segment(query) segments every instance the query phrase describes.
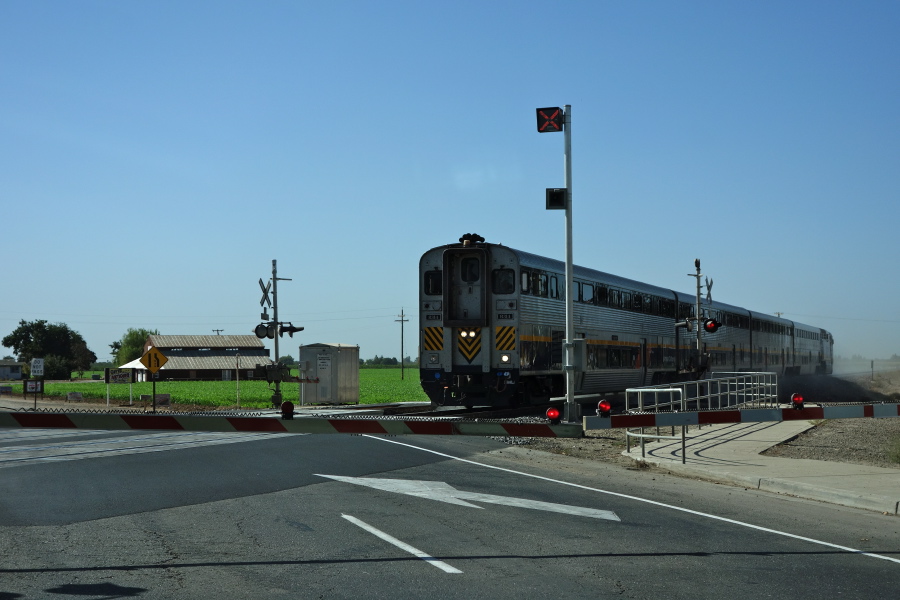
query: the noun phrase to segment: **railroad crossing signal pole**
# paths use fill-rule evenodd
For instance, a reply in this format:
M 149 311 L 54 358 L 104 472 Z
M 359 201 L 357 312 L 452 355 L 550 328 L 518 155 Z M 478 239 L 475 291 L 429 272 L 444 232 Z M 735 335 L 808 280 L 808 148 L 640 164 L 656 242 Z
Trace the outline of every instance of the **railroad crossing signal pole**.
M 566 401 L 564 419 L 568 422 L 576 422 L 578 418 L 577 407 L 574 397 L 575 381 L 574 353 L 575 349 L 574 331 L 573 266 L 572 233 L 572 177 L 571 142 L 571 105 L 565 105 L 563 109 L 556 107 L 536 109 L 538 133 L 564 131 L 564 151 L 565 193 L 561 203 L 559 190 L 547 189 L 547 209 L 565 208 L 565 234 L 566 255 L 565 272 L 565 292 L 566 306 L 565 313 L 566 329 L 564 346 L 566 389 Z
M 277 278 L 277 262 L 274 258 L 272 261 L 272 290 L 273 314 L 276 331 L 275 332 L 274 343 L 275 363 L 279 362 L 279 341 L 280 333 L 278 330 L 280 324 L 278 316 L 277 281 L 290 281 L 293 279 L 285 278 Z M 276 407 L 280 406 L 282 397 L 280 388 L 281 382 L 276 380 L 275 385 L 275 391 L 272 399 L 273 403 Z
M 696 312 L 695 316 L 697 325 L 696 332 L 696 366 L 699 370 L 702 356 L 702 327 L 703 321 L 701 313 L 701 273 L 700 260 L 698 257 L 695 261 L 696 274 L 687 274 L 696 278 Z

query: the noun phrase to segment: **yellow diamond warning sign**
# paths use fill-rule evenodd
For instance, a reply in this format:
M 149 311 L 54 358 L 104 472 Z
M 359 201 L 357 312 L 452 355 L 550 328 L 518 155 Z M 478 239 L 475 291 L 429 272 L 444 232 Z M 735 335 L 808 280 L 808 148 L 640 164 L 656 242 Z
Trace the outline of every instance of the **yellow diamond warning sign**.
M 151 373 L 155 373 L 160 370 L 167 361 L 167 357 L 160 351 L 156 348 L 152 347 L 141 357 L 140 361 Z

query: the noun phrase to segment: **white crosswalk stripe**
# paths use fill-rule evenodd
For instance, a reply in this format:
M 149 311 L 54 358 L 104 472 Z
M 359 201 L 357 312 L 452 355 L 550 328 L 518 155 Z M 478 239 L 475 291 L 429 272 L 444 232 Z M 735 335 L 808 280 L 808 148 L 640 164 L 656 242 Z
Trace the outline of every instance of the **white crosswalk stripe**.
M 250 433 L 171 432 L 122 435 L 97 439 L 53 442 L 58 438 L 70 438 L 90 435 L 97 436 L 99 432 L 62 432 L 58 430 L 16 430 L 20 435 L 11 435 L 10 431 L 0 431 L 0 468 L 19 466 L 43 462 L 53 462 L 186 449 L 207 446 L 273 439 L 292 434 Z M 13 445 L 9 444 L 27 439 L 29 444 Z M 43 439 L 49 443 L 35 444 Z

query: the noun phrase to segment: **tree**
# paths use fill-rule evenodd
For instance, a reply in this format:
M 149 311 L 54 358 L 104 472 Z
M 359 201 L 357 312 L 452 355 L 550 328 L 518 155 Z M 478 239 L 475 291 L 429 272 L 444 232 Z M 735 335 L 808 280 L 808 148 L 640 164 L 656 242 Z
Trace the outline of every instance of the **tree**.
M 287 354 L 279 357 L 279 362 L 280 362 L 287 365 L 292 365 L 296 364 L 296 360 L 289 354 Z
M 122 365 L 141 357 L 144 353 L 144 345 L 149 335 L 159 335 L 158 330 L 149 330 L 141 328 L 129 328 L 119 341 L 113 342 L 110 346 L 114 353 L 114 362 L 118 365 Z
M 44 378 L 49 379 L 70 379 L 72 370 L 86 370 L 98 357 L 90 350 L 81 335 L 62 323 L 49 324 L 44 320 L 28 321 L 20 320 L 19 326 L 11 333 L 2 339 L 2 345 L 12 348 L 18 356 L 18 361 L 28 363 L 34 358 L 44 358 Z

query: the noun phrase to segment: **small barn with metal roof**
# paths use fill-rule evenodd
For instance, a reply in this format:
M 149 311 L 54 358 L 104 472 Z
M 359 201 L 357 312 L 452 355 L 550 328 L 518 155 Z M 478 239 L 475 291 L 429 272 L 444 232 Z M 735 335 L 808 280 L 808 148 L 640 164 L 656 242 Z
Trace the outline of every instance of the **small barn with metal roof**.
M 256 365 L 268 365 L 273 362 L 269 357 L 269 350 L 265 348 L 261 340 L 254 335 L 149 335 L 144 345 L 144 354 L 152 347 L 158 349 L 168 360 L 157 373 L 159 380 L 218 380 L 253 379 Z M 137 360 L 122 367 L 144 369 L 143 365 Z

